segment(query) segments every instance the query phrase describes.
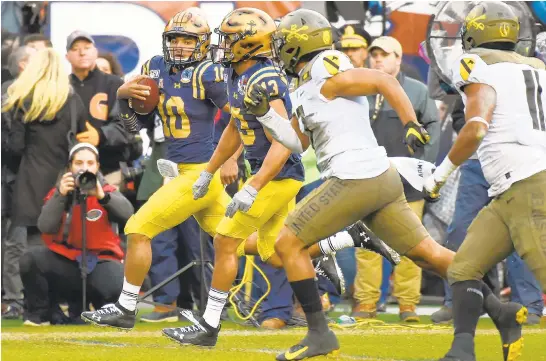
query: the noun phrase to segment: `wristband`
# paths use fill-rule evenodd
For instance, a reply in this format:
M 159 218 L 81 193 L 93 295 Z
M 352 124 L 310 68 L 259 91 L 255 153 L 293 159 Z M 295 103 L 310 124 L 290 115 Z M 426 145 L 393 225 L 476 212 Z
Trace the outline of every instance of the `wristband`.
M 454 165 L 449 158 L 449 156 L 446 156 L 442 162 L 436 169 L 433 174 L 436 182 L 445 182 L 451 173 L 459 167 L 455 165 Z

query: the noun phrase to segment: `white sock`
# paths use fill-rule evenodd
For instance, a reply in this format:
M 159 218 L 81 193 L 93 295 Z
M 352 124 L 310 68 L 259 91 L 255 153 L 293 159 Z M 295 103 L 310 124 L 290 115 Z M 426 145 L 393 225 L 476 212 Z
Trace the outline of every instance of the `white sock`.
M 320 249 L 323 254 L 328 255 L 335 253 L 337 251 L 345 248 L 354 247 L 354 242 L 352 238 L 347 231 L 342 231 L 344 232 L 339 232 L 332 236 L 318 242 L 318 244 Z
M 121 306 L 130 311 L 135 311 L 138 297 L 141 286 L 132 285 L 124 278 L 123 288 L 119 298 L 118 302 Z
M 217 328 L 220 322 L 221 314 L 227 300 L 228 292 L 217 290 L 212 288 L 210 289 L 206 308 L 203 317 L 206 323 L 213 328 Z

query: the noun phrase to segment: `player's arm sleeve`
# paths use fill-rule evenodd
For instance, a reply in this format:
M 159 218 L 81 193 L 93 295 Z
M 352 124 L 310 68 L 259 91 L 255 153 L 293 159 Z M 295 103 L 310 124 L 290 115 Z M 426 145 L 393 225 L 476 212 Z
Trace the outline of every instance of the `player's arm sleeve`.
M 194 78 L 197 85 L 193 89 L 193 97 L 197 99 L 210 99 L 218 108 L 222 109 L 227 104 L 228 100 L 226 83 L 224 81 L 224 68 L 219 64 L 214 64 L 211 62 L 205 62 L 196 67 Z
M 457 91 L 464 95 L 463 89 L 466 85 L 473 84 L 486 84 L 492 86 L 491 77 L 492 75 L 489 67 L 480 57 L 474 54 L 465 54 L 458 59 L 452 67 L 452 82 Z
M 118 99 L 119 118 L 123 123 L 124 129 L 130 133 L 138 133 L 143 126 L 147 126 L 151 121 L 152 123 L 154 118 L 153 116 L 154 112 L 145 115 L 141 115 L 134 112 L 133 109 L 129 107 L 129 103 L 127 99 Z M 143 65 L 141 69 L 141 75 L 149 75 L 150 68 L 153 57 Z

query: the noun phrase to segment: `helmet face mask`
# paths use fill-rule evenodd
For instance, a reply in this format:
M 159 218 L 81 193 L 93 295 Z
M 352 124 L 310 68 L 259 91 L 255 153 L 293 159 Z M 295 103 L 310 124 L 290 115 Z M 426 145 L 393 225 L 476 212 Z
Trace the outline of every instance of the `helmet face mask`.
M 285 71 L 287 71 L 288 66 L 289 65 L 285 63 L 285 61 L 281 55 L 282 53 L 281 52 L 283 48 L 286 44 L 286 39 L 280 34 L 276 33 L 272 35 L 271 48 L 272 46 L 272 56 L 274 60 L 278 65 L 279 67 Z M 290 74 L 286 73 L 289 75 L 293 75 L 294 74 Z
M 276 27 L 272 18 L 266 13 L 258 9 L 250 8 L 240 8 L 231 12 L 223 19 L 221 24 L 215 31 L 218 36 L 218 43 L 211 46 L 211 55 L 213 62 L 220 63 L 225 67 L 230 67 L 232 64 L 256 58 L 271 58 L 271 34 L 275 31 Z
M 210 29 L 206 20 L 198 8 L 191 8 L 177 14 L 168 22 L 163 33 L 163 55 L 166 63 L 172 66 L 185 67 L 193 63 L 201 61 L 206 57 L 210 44 Z M 195 45 L 192 47 L 178 45 L 176 40 L 174 45 L 172 41 L 182 36 L 182 42 L 186 39 L 191 38 L 195 39 Z M 186 53 L 191 50 L 191 54 Z
M 213 31 L 218 35 L 218 44 L 210 46 L 211 57 L 213 62 L 222 64 L 224 67 L 228 67 L 233 61 L 235 57 L 235 52 L 234 54 L 233 49 L 237 44 L 238 42 L 253 34 L 249 32 L 231 33 L 226 33 L 221 31 L 221 30 L 217 28 Z
M 185 32 L 170 31 L 163 34 L 163 50 L 165 61 L 170 64 L 176 66 L 185 66 L 201 60 L 206 56 L 206 52 L 202 54 L 201 49 L 209 40 L 211 38 L 207 35 L 195 36 L 197 35 Z M 195 45 L 190 47 L 184 46 L 185 45 L 172 44 L 173 40 L 180 37 L 195 39 Z M 192 53 L 187 54 L 188 50 Z

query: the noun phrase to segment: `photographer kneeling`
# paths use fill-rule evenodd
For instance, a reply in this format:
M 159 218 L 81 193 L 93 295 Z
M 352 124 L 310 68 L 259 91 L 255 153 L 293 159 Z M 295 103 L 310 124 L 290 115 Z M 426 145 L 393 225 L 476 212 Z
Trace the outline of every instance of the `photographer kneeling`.
M 72 308 L 81 308 L 82 300 L 82 280 L 81 276 L 82 254 L 82 236 L 81 207 L 85 198 L 87 208 L 86 217 L 87 299 L 97 308 L 116 301 L 122 289 L 123 275 L 123 253 L 118 235 L 113 231 L 111 222 L 126 222 L 134 211 L 130 202 L 117 190 L 103 181 L 99 171 L 98 151 L 93 145 L 86 143 L 79 143 L 72 148 L 69 155 L 69 166 L 57 186 L 48 193 L 38 221 L 38 226 L 46 246 L 31 250 L 22 257 L 20 263 L 21 276 L 25 292 L 25 325 L 47 325 L 51 319 L 50 310 L 54 310 L 59 300 L 66 300 L 70 305 L 70 315 L 79 315 L 80 311 Z

